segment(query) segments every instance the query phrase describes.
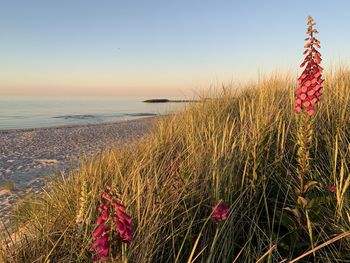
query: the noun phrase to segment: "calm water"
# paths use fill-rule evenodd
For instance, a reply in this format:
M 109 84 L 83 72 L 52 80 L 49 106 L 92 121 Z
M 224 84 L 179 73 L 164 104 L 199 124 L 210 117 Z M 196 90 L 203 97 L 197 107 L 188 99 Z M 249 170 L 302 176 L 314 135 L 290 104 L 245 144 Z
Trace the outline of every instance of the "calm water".
M 127 120 L 150 116 L 167 114 L 175 112 L 184 107 L 184 103 L 143 103 L 142 101 L 150 98 L 140 97 L 130 97 L 126 98 L 108 97 L 0 97 L 0 130 L 27 128 L 47 127 L 67 125 L 98 123 L 108 121 Z

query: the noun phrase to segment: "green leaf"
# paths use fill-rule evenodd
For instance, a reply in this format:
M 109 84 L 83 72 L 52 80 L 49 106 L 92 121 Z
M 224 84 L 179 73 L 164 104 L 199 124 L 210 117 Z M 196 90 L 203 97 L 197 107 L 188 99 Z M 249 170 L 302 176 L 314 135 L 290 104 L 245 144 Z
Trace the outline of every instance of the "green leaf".
M 311 209 L 320 203 L 319 202 L 319 201 L 317 197 L 316 198 L 312 198 L 308 203 L 306 207 L 306 209 Z

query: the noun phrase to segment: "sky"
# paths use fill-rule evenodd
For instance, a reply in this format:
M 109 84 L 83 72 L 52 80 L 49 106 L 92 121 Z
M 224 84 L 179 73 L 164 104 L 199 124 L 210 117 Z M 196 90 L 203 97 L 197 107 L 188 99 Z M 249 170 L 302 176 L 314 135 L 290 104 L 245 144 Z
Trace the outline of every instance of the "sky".
M 308 15 L 312 15 L 317 25 L 323 58 L 323 65 L 327 67 L 348 62 L 350 57 L 350 19 L 349 15 L 350 1 L 346 0 L 243 0 L 239 1 L 209 0 L 45 0 L 0 0 L 0 96 L 14 95 L 121 96 L 175 96 L 190 95 L 197 91 L 224 83 L 241 82 L 257 78 L 259 74 L 268 74 L 275 71 L 282 72 L 296 72 L 301 61 Z

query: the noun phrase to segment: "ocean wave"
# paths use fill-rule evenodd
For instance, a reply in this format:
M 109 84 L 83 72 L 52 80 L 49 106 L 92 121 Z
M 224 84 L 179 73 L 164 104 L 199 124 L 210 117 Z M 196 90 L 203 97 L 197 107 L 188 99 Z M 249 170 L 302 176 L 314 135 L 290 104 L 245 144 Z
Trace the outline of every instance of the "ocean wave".
M 70 115 L 56 116 L 52 118 L 59 118 L 68 120 L 71 119 L 91 119 L 99 117 L 95 115 L 84 114 L 82 115 Z

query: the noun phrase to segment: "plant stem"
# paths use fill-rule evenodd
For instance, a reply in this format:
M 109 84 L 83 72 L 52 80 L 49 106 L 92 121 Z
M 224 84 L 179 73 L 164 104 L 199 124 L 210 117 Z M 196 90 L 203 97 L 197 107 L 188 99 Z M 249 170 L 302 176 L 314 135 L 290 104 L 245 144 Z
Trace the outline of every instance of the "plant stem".
M 298 145 L 298 149 L 297 153 L 298 157 L 298 167 L 297 174 L 298 172 L 299 181 L 300 195 L 304 197 L 305 191 L 304 187 L 305 185 L 305 178 L 309 169 L 309 148 L 312 138 L 312 130 L 310 118 L 305 114 L 301 114 L 301 118 L 299 122 L 297 143 Z

